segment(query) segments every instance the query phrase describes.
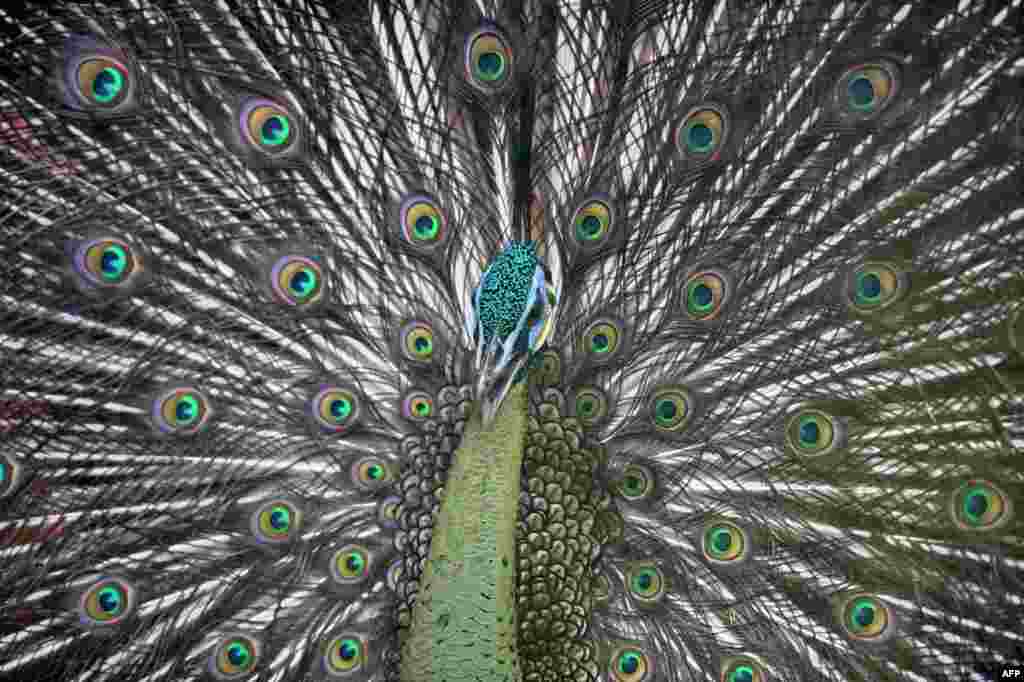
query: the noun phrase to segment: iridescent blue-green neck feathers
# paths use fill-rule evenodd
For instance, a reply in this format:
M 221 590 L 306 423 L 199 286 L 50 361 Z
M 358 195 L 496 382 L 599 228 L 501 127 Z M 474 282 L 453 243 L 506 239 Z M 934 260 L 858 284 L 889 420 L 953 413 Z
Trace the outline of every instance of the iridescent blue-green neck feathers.
M 470 322 L 476 347 L 477 395 L 480 401 L 485 423 L 490 423 L 496 409 L 512 385 L 523 378 L 522 370 L 548 337 L 553 326 L 554 310 L 557 300 L 549 271 L 537 256 L 537 245 L 533 242 L 511 242 L 490 263 L 474 293 L 472 317 Z

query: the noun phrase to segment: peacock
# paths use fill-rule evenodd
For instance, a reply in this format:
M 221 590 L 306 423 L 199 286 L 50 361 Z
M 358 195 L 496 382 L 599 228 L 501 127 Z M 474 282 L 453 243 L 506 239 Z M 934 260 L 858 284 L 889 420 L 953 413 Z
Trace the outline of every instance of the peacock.
M 0 18 L 0 678 L 20 682 L 338 681 L 417 682 L 874 682 L 1002 679 L 1024 666 L 1024 276 L 1024 44 L 1021 0 L 765 0 L 111 0 L 4 4 Z

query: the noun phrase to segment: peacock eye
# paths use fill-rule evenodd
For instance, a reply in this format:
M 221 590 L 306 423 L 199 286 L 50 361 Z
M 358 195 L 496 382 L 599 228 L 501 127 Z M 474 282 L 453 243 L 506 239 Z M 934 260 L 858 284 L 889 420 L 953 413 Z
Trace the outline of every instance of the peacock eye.
M 327 387 L 319 391 L 312 400 L 312 413 L 316 422 L 324 431 L 335 432 L 342 432 L 352 427 L 357 420 L 359 413 L 359 404 L 354 393 L 343 388 L 337 387 Z
M 626 584 L 631 595 L 642 604 L 651 605 L 661 601 L 667 592 L 665 577 L 660 568 L 650 563 L 639 563 L 630 568 L 626 575 Z
M 961 485 L 953 494 L 950 504 L 950 512 L 954 524 L 962 530 L 977 531 L 986 531 L 998 528 L 1006 524 L 1012 518 L 1012 505 L 1009 497 L 993 484 L 983 480 L 970 480 Z
M 625 468 L 618 482 L 617 488 L 620 495 L 625 499 L 632 502 L 643 500 L 652 495 L 655 488 L 655 478 L 653 472 L 647 467 L 636 463 Z
M 121 50 L 102 44 L 92 37 L 83 35 L 73 35 L 68 37 L 64 45 L 63 74 L 62 86 L 64 103 L 69 109 L 88 113 L 95 117 L 121 116 L 132 113 L 137 107 L 138 69 L 133 60 Z
M 798 412 L 789 419 L 786 430 L 786 441 L 790 451 L 799 456 L 808 457 L 816 457 L 828 454 L 841 447 L 845 438 L 845 430 L 842 423 L 824 412 L 817 410 L 806 409 Z
M 738 564 L 746 560 L 750 553 L 750 540 L 745 530 L 736 524 L 728 521 L 715 521 L 706 525 L 702 532 L 701 541 L 702 552 L 706 560 L 715 564 Z
M 107 290 L 126 287 L 142 270 L 142 260 L 136 250 L 128 241 L 112 236 L 93 239 L 76 244 L 72 258 L 72 265 L 76 275 L 87 288 L 101 287 Z
M 130 248 L 125 244 L 112 241 L 105 241 L 93 245 L 86 250 L 85 257 L 86 266 L 90 274 L 94 276 L 96 280 L 105 284 L 118 284 L 131 274 L 133 267 L 133 260 Z
M 129 88 L 131 76 L 127 67 L 117 60 L 107 57 L 101 57 L 82 61 L 77 67 L 77 79 L 80 96 L 97 106 L 112 108 L 125 98 Z
M 905 294 L 909 285 L 907 274 L 894 264 L 882 262 L 867 262 L 852 270 L 847 278 L 848 304 L 857 311 L 867 313 L 884 308 L 901 299 Z
M 176 435 L 191 435 L 199 432 L 207 424 L 211 412 L 204 394 L 193 387 L 178 387 L 163 393 L 152 402 L 151 418 L 154 424 L 161 432 Z
M 208 666 L 209 671 L 214 678 L 223 681 L 239 679 L 246 676 L 255 670 L 260 656 L 260 645 L 254 638 L 240 634 L 235 634 L 223 638 L 216 644 L 212 652 Z
M 78 601 L 78 610 L 79 624 L 88 628 L 112 626 L 123 622 L 136 608 L 137 598 L 135 590 L 131 583 L 121 578 L 113 576 L 103 576 L 84 589 Z
M 584 349 L 592 356 L 603 358 L 614 356 L 620 345 L 620 328 L 618 324 L 611 320 L 596 322 L 588 328 L 584 335 Z
M 425 363 L 430 362 L 434 355 L 435 347 L 433 330 L 429 323 L 423 322 L 412 322 L 404 326 L 401 333 L 403 354 L 408 359 L 418 363 Z
M 685 158 L 698 161 L 715 160 L 719 157 L 727 131 L 727 118 L 723 110 L 716 105 L 706 104 L 691 109 L 677 129 L 676 138 L 676 146 Z
M 289 255 L 279 258 L 272 267 L 271 272 L 272 291 L 277 299 L 289 305 L 303 307 L 317 303 L 322 299 L 324 292 L 324 276 L 322 266 L 314 259 L 296 255 Z
M 279 155 L 290 149 L 294 144 L 298 135 L 294 118 L 286 107 L 272 100 L 261 97 L 252 97 L 243 102 L 240 111 L 240 124 L 243 138 L 251 147 L 269 155 Z
M 754 657 L 748 654 L 741 654 L 723 661 L 721 669 L 720 682 L 765 682 L 766 674 L 763 664 Z
M 433 408 L 434 402 L 432 397 L 426 392 L 419 390 L 410 391 L 403 399 L 401 409 L 403 416 L 407 419 L 417 422 L 421 422 L 429 418 L 433 415 Z
M 689 391 L 682 387 L 667 387 L 656 391 L 651 399 L 651 410 L 653 425 L 660 431 L 674 433 L 682 432 L 691 421 L 692 411 L 692 401 Z
M 875 595 L 866 593 L 858 593 L 846 597 L 842 602 L 838 611 L 841 617 L 841 624 L 847 635 L 853 639 L 861 641 L 878 641 L 890 637 L 894 628 L 894 615 L 890 608 L 886 605 Z
M 608 403 L 604 392 L 595 387 L 583 387 L 576 392 L 574 401 L 575 415 L 585 426 L 594 426 L 608 415 Z
M 437 202 L 432 197 L 422 194 L 414 194 L 403 199 L 399 211 L 403 239 L 409 244 L 418 247 L 432 247 L 443 241 L 446 235 L 447 221 Z
M 287 500 L 276 499 L 263 503 L 252 512 L 250 523 L 250 528 L 256 541 L 262 544 L 279 545 L 288 543 L 295 539 L 301 527 L 303 517 L 301 509 L 293 503 Z
M 728 276 L 723 272 L 711 270 L 693 274 L 687 280 L 685 290 L 686 301 L 685 305 L 687 314 L 691 319 L 704 321 L 715 319 L 720 314 L 729 294 Z
M 613 212 L 609 202 L 602 198 L 587 199 L 577 210 L 573 220 L 573 233 L 576 240 L 581 246 L 596 246 L 606 241 L 613 226 Z
M 874 63 L 869 63 L 856 66 L 846 71 L 836 84 L 835 99 L 844 115 L 862 119 L 869 119 L 874 117 L 889 105 L 899 91 L 899 69 L 895 64 L 885 59 Z
M 485 92 L 494 92 L 503 89 L 511 80 L 514 64 L 514 53 L 508 37 L 494 25 L 486 24 L 476 29 L 467 37 L 464 50 L 465 72 L 469 83 L 476 88 Z
M 389 462 L 381 458 L 371 455 L 357 459 L 350 470 L 354 484 L 362 489 L 372 491 L 390 485 L 396 475 L 394 468 Z
M 339 583 L 347 584 L 358 583 L 364 580 L 370 572 L 371 554 L 367 547 L 356 544 L 344 546 L 335 553 L 332 565 L 332 574 Z
M 613 651 L 609 665 L 611 678 L 616 682 L 644 682 L 653 678 L 654 670 L 653 662 L 641 647 L 630 646 L 620 646 Z
M 362 670 L 367 663 L 367 645 L 363 639 L 352 634 L 342 634 L 331 639 L 327 642 L 323 659 L 324 672 L 332 679 L 346 678 Z

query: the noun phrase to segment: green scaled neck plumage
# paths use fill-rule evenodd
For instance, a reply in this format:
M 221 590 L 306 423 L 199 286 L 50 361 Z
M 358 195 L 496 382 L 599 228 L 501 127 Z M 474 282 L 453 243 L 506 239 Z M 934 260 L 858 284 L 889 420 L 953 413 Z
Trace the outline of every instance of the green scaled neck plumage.
M 433 532 L 429 556 L 421 580 L 410 628 L 402 643 L 401 682 L 493 680 L 497 682 L 517 682 L 522 679 L 517 650 L 517 619 L 515 605 L 516 569 L 516 533 L 521 466 L 526 437 L 528 396 L 525 384 L 514 386 L 489 428 L 484 426 L 478 412 L 469 423 L 449 474 Z
M 474 334 L 478 349 L 478 406 L 466 429 L 447 478 L 409 630 L 402 641 L 401 679 L 405 682 L 492 680 L 514 682 L 524 679 L 519 660 L 516 600 L 517 558 L 516 551 L 521 469 L 526 445 L 529 416 L 526 378 L 548 329 L 546 321 L 555 302 L 546 269 L 538 259 L 533 242 L 513 242 L 507 245 L 488 266 L 474 295 Z

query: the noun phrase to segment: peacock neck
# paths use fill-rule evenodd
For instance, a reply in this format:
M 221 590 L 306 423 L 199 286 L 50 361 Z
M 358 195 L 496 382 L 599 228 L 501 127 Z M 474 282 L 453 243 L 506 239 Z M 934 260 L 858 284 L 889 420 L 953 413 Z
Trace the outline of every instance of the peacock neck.
M 434 525 L 429 557 L 420 580 L 418 597 L 412 613 L 412 622 L 402 642 L 401 681 L 406 682 L 493 680 L 497 682 L 518 682 L 521 678 L 517 649 L 517 622 L 515 606 L 516 568 L 516 535 L 521 466 L 525 444 L 528 413 L 528 394 L 525 382 L 512 388 L 491 425 L 484 427 L 478 413 L 469 421 L 446 483 L 443 497 Z

